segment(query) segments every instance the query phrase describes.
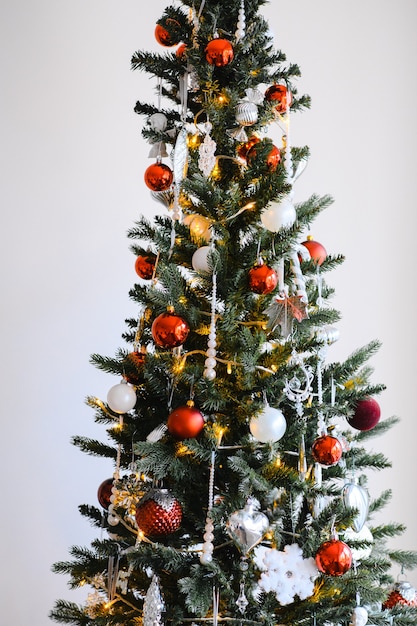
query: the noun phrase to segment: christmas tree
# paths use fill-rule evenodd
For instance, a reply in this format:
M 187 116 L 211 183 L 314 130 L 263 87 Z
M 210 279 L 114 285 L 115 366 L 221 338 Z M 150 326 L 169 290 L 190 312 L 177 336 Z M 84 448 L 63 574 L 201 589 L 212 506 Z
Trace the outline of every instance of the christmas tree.
M 390 499 L 390 493 L 369 494 L 366 472 L 390 467 L 385 455 L 369 452 L 367 441 L 395 425 L 396 418 L 382 418 L 377 398 L 384 386 L 373 381 L 369 361 L 380 346 L 376 340 L 356 350 L 343 362 L 328 362 L 328 347 L 337 340 L 339 313 L 331 305 L 332 288 L 325 277 L 345 259 L 331 253 L 307 233 L 316 216 L 333 202 L 329 196 L 313 196 L 297 204 L 293 192 L 310 155 L 307 146 L 292 146 L 290 121 L 310 104 L 309 97 L 298 92 L 296 82 L 301 73 L 275 46 L 260 10 L 264 0 L 186 1 L 167 7 L 154 28 L 162 53 L 134 52 L 131 66 L 155 76 L 157 103 L 136 102 L 135 110 L 143 120 L 142 136 L 150 145 L 150 163 L 144 167 L 144 179 L 157 208 L 153 221 L 141 217 L 128 233 L 138 279 L 129 294 L 139 309 L 138 318 L 126 320 L 125 345 L 114 357 L 91 356 L 94 365 L 117 378 L 105 401 L 89 396 L 98 426 L 106 428 L 107 442 L 76 435 L 72 442 L 85 453 L 110 459 L 114 473 L 98 487 L 98 505 L 80 505 L 80 511 L 97 529 L 98 537 L 89 548 L 72 547 L 70 561 L 56 563 L 53 570 L 70 576 L 71 587 L 91 586 L 85 607 L 59 599 L 50 616 L 59 623 L 138 625 L 219 622 L 250 624 L 416 624 L 417 592 L 403 580 L 395 582 L 390 571 L 394 561 L 405 571 L 417 565 L 416 553 L 389 549 L 389 539 L 404 531 L 402 524 L 375 524 L 372 519 Z

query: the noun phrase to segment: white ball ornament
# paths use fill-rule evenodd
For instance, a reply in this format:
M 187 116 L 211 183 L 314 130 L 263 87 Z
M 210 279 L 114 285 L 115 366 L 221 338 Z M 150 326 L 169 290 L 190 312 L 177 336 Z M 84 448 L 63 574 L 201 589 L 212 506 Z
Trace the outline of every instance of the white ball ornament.
M 366 560 L 371 554 L 373 546 L 373 536 L 367 525 L 365 524 L 358 533 L 348 526 L 343 532 L 343 540 L 348 544 L 351 549 L 353 561 L 360 562 L 365 559 Z M 357 547 L 352 545 L 351 542 L 367 542 L 368 545 L 364 545 L 363 547 Z
M 210 246 L 202 246 L 195 251 L 192 257 L 192 266 L 195 271 L 207 272 L 211 272 L 208 262 L 208 257 L 210 250 Z
M 296 219 L 296 211 L 291 200 L 287 197 L 278 203 L 273 203 L 261 213 L 261 221 L 264 227 L 271 232 L 277 232 L 283 228 L 290 228 L 294 223 Z
M 163 113 L 157 112 L 150 116 L 149 121 L 150 126 L 151 126 L 154 131 L 165 131 L 165 130 L 167 126 L 167 118 Z
M 267 405 L 265 405 L 263 409 L 257 414 L 252 417 L 249 424 L 250 431 L 254 438 L 263 443 L 278 442 L 283 436 L 287 428 L 286 420 L 281 410 Z
M 111 410 L 118 414 L 122 414 L 134 408 L 137 399 L 135 389 L 125 381 L 124 381 L 110 388 L 107 395 L 107 403 Z

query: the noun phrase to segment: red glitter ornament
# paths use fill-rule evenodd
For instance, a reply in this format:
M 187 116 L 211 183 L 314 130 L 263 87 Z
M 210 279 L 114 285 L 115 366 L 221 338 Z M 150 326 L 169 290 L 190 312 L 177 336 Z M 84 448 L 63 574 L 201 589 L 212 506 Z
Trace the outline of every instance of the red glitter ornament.
M 276 271 L 269 266 L 263 263 L 259 263 L 249 271 L 249 287 L 254 293 L 261 294 L 267 294 L 273 291 L 277 285 L 278 281 L 278 277 Z
M 175 314 L 171 308 L 166 312 L 156 317 L 152 325 L 151 330 L 154 341 L 159 347 L 166 348 L 174 348 L 182 345 L 185 341 L 189 333 L 189 325 L 183 318 Z
M 196 409 L 192 400 L 189 400 L 185 406 L 180 406 L 170 413 L 167 422 L 167 428 L 171 435 L 178 439 L 184 439 L 196 437 L 204 428 L 205 423 L 203 415 Z
M 390 609 L 398 605 L 406 606 L 411 607 L 417 607 L 417 593 L 415 588 L 411 584 L 406 581 L 400 581 L 395 584 L 386 601 L 382 605 L 382 609 Z
M 98 488 L 97 495 L 98 500 L 100 504 L 104 509 L 108 509 L 111 502 L 110 498 L 112 494 L 113 478 L 108 478 L 102 482 Z
M 272 145 L 271 149 L 266 158 L 266 164 L 270 173 L 276 170 L 281 160 L 281 153 L 278 147 Z M 249 165 L 257 156 L 260 150 L 262 141 L 254 144 L 249 150 L 246 158 Z
M 287 105 L 290 107 L 292 103 L 292 95 L 291 91 L 287 89 L 285 85 L 275 84 L 267 89 L 265 93 L 265 99 L 272 104 L 278 113 L 283 114 L 287 111 Z
M 145 171 L 144 176 L 145 184 L 153 191 L 165 191 L 169 189 L 173 181 L 173 173 L 169 166 L 163 163 L 157 161 L 156 163 L 150 165 Z
M 311 235 L 308 235 L 306 241 L 302 242 L 302 245 L 306 247 L 310 254 L 310 258 L 314 261 L 320 266 L 323 263 L 327 256 L 327 252 L 323 245 L 319 242 L 315 241 Z
M 234 57 L 234 53 L 232 44 L 228 41 L 224 39 L 220 38 L 215 38 L 207 44 L 205 51 L 206 60 L 212 65 L 217 67 L 221 67 L 225 66 L 231 62 Z
M 158 43 L 165 47 L 171 47 L 178 44 L 180 40 L 179 34 L 174 34 L 173 31 L 180 29 L 180 25 L 177 21 L 170 18 L 167 18 L 165 22 L 165 26 L 159 23 L 156 25 L 154 34 L 156 39 Z M 166 26 L 170 26 L 171 33 L 167 30 Z
M 346 573 L 350 568 L 352 564 L 352 552 L 348 545 L 339 539 L 332 539 L 325 542 L 319 547 L 315 558 L 316 564 L 320 572 L 332 576 L 340 576 Z
M 136 522 L 139 528 L 145 535 L 154 537 L 166 535 L 175 532 L 180 526 L 182 519 L 182 507 L 176 498 L 166 489 L 151 489 L 148 493 L 143 496 L 136 506 L 135 515 Z
M 138 385 L 140 382 L 140 370 L 142 370 L 145 361 L 146 353 L 146 349 L 142 347 L 140 351 L 133 351 L 127 355 L 124 361 L 124 377 L 127 382 L 133 385 Z
M 312 451 L 313 458 L 320 464 L 326 466 L 336 465 L 342 456 L 343 449 L 342 445 L 338 439 L 330 435 L 322 435 L 313 442 Z
M 349 424 L 356 429 L 362 431 L 368 431 L 375 427 L 379 421 L 381 413 L 380 406 L 374 398 L 368 397 L 357 402 L 355 409 L 354 415 L 348 418 Z
M 139 255 L 135 262 L 135 270 L 139 277 L 145 280 L 148 280 L 152 278 L 154 272 L 156 260 L 156 255 L 151 253 L 147 253 L 149 254 Z

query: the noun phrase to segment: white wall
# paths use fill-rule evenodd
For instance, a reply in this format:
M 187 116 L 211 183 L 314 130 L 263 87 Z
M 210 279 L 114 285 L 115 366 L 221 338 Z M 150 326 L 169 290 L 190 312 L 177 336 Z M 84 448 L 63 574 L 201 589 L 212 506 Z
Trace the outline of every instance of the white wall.
M 104 398 L 114 379 L 95 370 L 88 362 L 91 352 L 112 355 L 120 344 L 126 316 L 137 314 L 127 294 L 136 277 L 125 234 L 139 214 L 159 210 L 142 183 L 148 149 L 140 136 L 141 119 L 132 112 L 136 100 L 153 98 L 154 81 L 130 68 L 130 58 L 135 49 L 160 49 L 153 38 L 154 25 L 168 2 L 98 1 L 16 0 L 0 4 L 1 130 L 1 244 L 2 291 L 1 322 L 3 458 L 1 605 L 4 624 L 44 626 L 49 623 L 47 615 L 57 597 L 78 600 L 78 594 L 67 590 L 66 579 L 49 572 L 52 562 L 68 558 L 69 545 L 86 545 L 95 534 L 77 512 L 78 503 L 96 502 L 97 485 L 113 471 L 106 461 L 85 457 L 68 443 L 74 433 L 100 438 L 103 430 L 92 422 L 93 412 L 83 404 L 87 394 Z M 373 362 L 376 381 L 389 385 L 380 400 L 384 416 L 399 414 L 402 423 L 383 440 L 374 439 L 374 449 L 384 451 L 393 462 L 393 469 L 374 479 L 375 489 L 391 487 L 395 495 L 384 519 L 405 523 L 409 529 L 397 545 L 417 550 L 414 524 L 415 438 L 415 286 L 416 118 L 415 114 L 417 45 L 414 31 L 417 14 L 415 0 L 300 1 L 286 4 L 273 0 L 265 10 L 279 46 L 303 69 L 298 89 L 313 96 L 312 111 L 293 118 L 293 142 L 311 146 L 311 162 L 297 185 L 296 199 L 301 201 L 311 193 L 330 193 L 337 201 L 316 223 L 313 234 L 332 253 L 345 253 L 347 262 L 331 276 L 337 291 L 334 305 L 342 311 L 341 338 L 329 354 L 334 360 L 377 337 L 384 346 Z M 417 586 L 417 573 L 408 577 Z

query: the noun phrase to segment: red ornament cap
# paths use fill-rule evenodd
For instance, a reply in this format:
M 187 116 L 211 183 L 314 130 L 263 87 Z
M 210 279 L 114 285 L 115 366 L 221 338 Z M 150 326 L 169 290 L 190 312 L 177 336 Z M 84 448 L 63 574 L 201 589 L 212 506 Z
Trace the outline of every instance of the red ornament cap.
M 306 247 L 310 254 L 311 259 L 316 262 L 319 266 L 323 263 L 327 256 L 327 252 L 324 246 L 320 243 L 314 240 L 312 236 L 308 235 L 306 241 L 302 242 L 302 245 Z
M 265 93 L 265 99 L 272 104 L 273 104 L 278 113 L 283 114 L 287 111 L 287 103 L 290 108 L 292 101 L 292 95 L 291 91 L 287 89 L 285 85 L 278 84 L 274 84 L 267 89 Z
M 104 509 L 108 509 L 111 502 L 110 498 L 112 494 L 113 478 L 108 478 L 101 483 L 98 488 L 97 494 L 97 498 L 100 504 Z
M 212 65 L 218 67 L 222 67 L 227 65 L 233 60 L 234 56 L 234 52 L 232 44 L 227 40 L 220 38 L 215 38 L 207 44 L 205 51 L 206 60 Z
M 343 450 L 342 445 L 338 439 L 330 435 L 322 435 L 313 442 L 312 451 L 313 458 L 320 464 L 326 466 L 336 465 L 342 456 Z
M 353 416 L 348 417 L 348 423 L 357 430 L 364 431 L 370 430 L 376 426 L 380 419 L 381 411 L 378 403 L 373 397 L 368 397 L 357 402 Z
M 181 406 L 172 411 L 168 417 L 167 424 L 168 431 L 177 439 L 185 439 L 197 437 L 203 429 L 205 424 L 204 417 L 195 407 L 193 401 L 188 401 L 186 406 Z
M 145 280 L 149 280 L 152 278 L 155 267 L 156 261 L 156 255 L 151 253 L 147 253 L 149 254 L 139 255 L 135 262 L 135 270 L 139 277 Z
M 348 545 L 339 539 L 331 539 L 331 540 L 324 542 L 317 551 L 315 560 L 319 571 L 327 575 L 334 576 L 340 576 L 346 573 L 350 568 L 352 564 L 352 552 Z
M 156 317 L 151 328 L 151 332 L 156 345 L 163 348 L 174 348 L 183 344 L 188 336 L 190 328 L 187 322 L 182 317 L 177 315 L 174 312 L 168 311 Z
M 169 189 L 173 181 L 173 173 L 169 166 L 163 163 L 157 161 L 156 163 L 150 165 L 146 170 L 144 174 L 144 180 L 149 189 L 153 191 L 165 191 Z
M 176 498 L 166 489 L 151 489 L 148 493 L 144 495 L 136 506 L 135 515 L 136 522 L 139 528 L 145 535 L 154 536 L 161 536 L 173 533 L 180 527 L 182 519 L 182 507 Z
M 277 285 L 278 281 L 278 277 L 276 272 L 273 268 L 263 263 L 261 263 L 251 269 L 248 276 L 250 289 L 255 293 L 260 294 L 267 294 L 273 291 Z

